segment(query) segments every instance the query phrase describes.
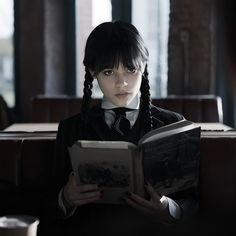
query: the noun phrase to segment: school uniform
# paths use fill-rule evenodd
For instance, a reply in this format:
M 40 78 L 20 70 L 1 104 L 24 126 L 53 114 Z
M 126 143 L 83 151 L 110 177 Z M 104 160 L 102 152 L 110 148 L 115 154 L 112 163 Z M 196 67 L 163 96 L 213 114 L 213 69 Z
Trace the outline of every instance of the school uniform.
M 99 105 L 90 109 L 86 116 L 86 122 L 81 122 L 83 118 L 80 113 L 60 122 L 58 130 L 56 145 L 54 183 L 53 182 L 55 197 L 53 211 L 51 212 L 54 217 L 59 219 L 61 218 L 64 220 L 59 221 L 63 229 L 64 229 L 67 224 L 66 230 L 71 227 L 71 233 L 77 228 L 78 233 L 83 233 L 83 235 L 91 235 L 95 233 L 106 235 L 115 235 L 116 232 L 118 235 L 127 233 L 127 235 L 143 235 L 148 232 L 158 232 L 161 228 L 163 231 L 163 226 L 154 223 L 146 216 L 134 209 L 126 205 L 122 206 L 101 204 L 87 204 L 79 207 L 66 215 L 65 214 L 59 205 L 60 205 L 56 199 L 56 193 L 60 192 L 63 187 L 67 182 L 69 174 L 72 170 L 69 155 L 67 148 L 72 145 L 76 141 L 80 139 L 93 140 L 119 140 L 128 141 L 137 144 L 139 140 L 145 133 L 142 124 L 143 115 L 139 112 L 136 118 L 129 133 L 124 136 L 115 135 L 105 120 L 106 111 Z M 151 108 L 151 114 L 153 121 L 153 129 L 158 128 L 178 121 L 184 119 L 184 117 L 177 113 L 156 107 L 152 105 Z M 191 191 L 190 195 L 186 192 L 182 194 L 182 193 L 176 195 L 176 199 L 185 203 L 185 198 L 188 202 L 188 199 L 192 193 Z

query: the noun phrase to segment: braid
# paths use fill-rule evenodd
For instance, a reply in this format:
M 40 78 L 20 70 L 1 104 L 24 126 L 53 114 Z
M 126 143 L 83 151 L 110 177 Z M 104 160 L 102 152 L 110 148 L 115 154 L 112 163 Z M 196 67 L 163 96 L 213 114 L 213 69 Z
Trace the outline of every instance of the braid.
M 147 64 L 144 71 L 144 72 L 142 76 L 142 81 L 140 89 L 141 93 L 141 111 L 143 115 L 143 121 L 145 133 L 153 129 L 153 122 L 151 114 L 151 103 L 150 88 L 149 84 L 148 75 Z
M 92 91 L 93 83 L 92 85 L 93 79 L 93 78 L 90 72 L 86 66 L 85 68 L 85 73 L 86 71 L 85 75 L 84 86 L 83 93 L 84 93 L 82 102 L 81 111 L 84 115 L 86 113 L 89 108 L 91 100 Z

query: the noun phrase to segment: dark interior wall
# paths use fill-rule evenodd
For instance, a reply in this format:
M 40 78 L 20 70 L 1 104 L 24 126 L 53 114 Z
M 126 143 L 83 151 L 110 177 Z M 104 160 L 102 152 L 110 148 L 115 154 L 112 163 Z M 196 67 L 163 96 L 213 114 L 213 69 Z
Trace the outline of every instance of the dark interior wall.
M 44 62 L 45 69 L 44 78 L 45 84 L 43 93 L 47 95 L 61 94 L 65 93 L 65 62 L 64 57 L 65 59 L 65 52 L 64 48 L 65 42 L 65 37 L 63 33 L 65 28 L 64 2 L 61 0 L 57 1 L 53 0 L 45 0 L 44 3 L 44 26 L 43 24 L 44 30 Z
M 216 7 L 219 20 L 221 22 L 222 26 L 222 32 L 224 36 L 226 45 L 227 53 L 230 62 L 235 64 L 236 62 L 236 31 L 235 27 L 236 23 L 236 13 L 235 15 L 236 9 L 236 1 L 234 0 L 216 0 Z
M 39 94 L 53 95 L 62 94 L 74 94 L 75 88 L 75 40 L 74 35 L 75 29 L 73 20 L 75 8 L 74 9 L 75 0 L 20 0 L 22 1 L 15 0 L 15 60 L 15 73 L 16 107 L 17 117 L 20 117 L 19 121 L 26 122 L 30 120 L 31 102 L 31 98 Z M 66 59 L 70 57 L 70 61 Z
M 204 94 L 215 93 L 215 79 L 216 69 L 215 65 L 216 61 L 216 45 L 214 3 L 212 0 L 200 0 L 196 1 L 182 0 L 170 0 L 170 19 L 169 42 L 168 65 L 169 65 L 168 78 L 168 94 Z
M 15 0 L 14 5 L 15 11 L 15 56 L 16 58 L 15 63 L 16 103 L 16 107 L 17 117 L 21 117 L 23 121 L 27 120 L 29 113 L 30 107 L 29 100 L 31 96 L 35 94 L 39 94 L 44 92 L 44 75 L 45 71 L 44 64 L 44 1 L 40 0 L 20 0 L 22 1 Z
M 234 4 L 234 0 L 201 0 L 197 1 L 181 0 L 171 0 L 169 47 L 169 51 L 168 62 L 169 66 L 168 77 L 168 94 L 207 94 L 211 93 L 223 96 L 223 105 L 227 108 L 226 119 L 226 123 L 231 125 L 235 124 L 233 114 L 236 113 L 229 108 L 234 106 L 234 89 L 230 93 L 228 88 L 233 88 L 232 83 L 235 79 L 235 50 L 235 34 L 234 25 L 235 20 L 233 7 L 229 4 L 222 8 L 216 8 L 222 10 L 221 14 L 214 9 L 215 2 L 229 3 Z M 15 0 L 15 51 L 16 101 L 17 117 L 20 117 L 19 121 L 26 122 L 30 120 L 30 99 L 39 94 L 46 94 L 50 95 L 63 94 L 75 95 L 75 6 L 75 0 Z M 126 3 L 126 8 L 118 7 L 113 6 L 113 19 L 117 18 L 131 20 L 131 1 L 126 1 L 112 0 L 113 4 L 117 4 L 120 2 Z M 224 44 L 227 40 L 228 50 L 227 58 L 223 59 L 225 51 L 220 46 Z M 222 27 L 220 31 L 218 29 L 218 18 L 222 19 Z M 221 35 L 227 35 L 226 39 Z M 229 63 L 233 66 L 228 67 Z M 129 8 L 129 14 L 126 12 Z M 230 10 L 230 18 L 228 13 Z
M 215 0 L 216 4 L 217 26 L 217 35 L 218 41 L 217 45 L 218 51 L 217 66 L 218 70 L 217 79 L 217 93 L 223 98 L 224 118 L 225 116 L 224 122 L 231 126 L 236 127 L 236 31 L 235 27 L 236 23 L 236 0 Z
M 224 117 L 224 123 L 233 127 L 236 127 L 236 44 L 236 31 L 235 27 L 236 23 L 236 0 L 202 0 L 198 1 L 180 0 L 171 0 L 170 11 L 169 53 L 168 58 L 169 71 L 168 72 L 168 94 L 214 94 L 222 97 Z

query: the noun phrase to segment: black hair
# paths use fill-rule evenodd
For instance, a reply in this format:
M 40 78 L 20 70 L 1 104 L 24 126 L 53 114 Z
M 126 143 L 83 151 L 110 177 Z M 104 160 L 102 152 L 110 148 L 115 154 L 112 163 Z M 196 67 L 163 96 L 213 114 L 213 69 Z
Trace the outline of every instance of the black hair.
M 145 132 L 152 130 L 153 124 L 152 116 L 151 115 L 151 101 L 150 88 L 149 83 L 148 76 L 147 63 L 144 72 L 142 76 L 142 80 L 140 88 L 141 94 L 141 108 L 144 127 Z
M 85 54 L 83 62 L 85 67 L 85 74 L 83 102 L 82 103 L 81 112 L 85 115 L 88 109 L 91 100 L 93 76 L 95 76 L 106 68 L 111 68 L 118 67 L 120 63 L 125 67 L 139 69 L 148 61 L 149 54 L 141 36 L 136 28 L 131 24 L 120 21 L 113 22 L 106 22 L 99 25 L 92 31 L 87 40 L 85 50 Z M 142 81 L 140 89 L 141 93 L 141 107 L 142 111 L 141 114 L 145 114 L 143 118 L 145 132 L 152 130 L 152 121 L 150 109 L 150 90 L 148 78 L 147 64 L 145 70 L 142 76 Z M 92 71 L 94 74 L 90 75 Z

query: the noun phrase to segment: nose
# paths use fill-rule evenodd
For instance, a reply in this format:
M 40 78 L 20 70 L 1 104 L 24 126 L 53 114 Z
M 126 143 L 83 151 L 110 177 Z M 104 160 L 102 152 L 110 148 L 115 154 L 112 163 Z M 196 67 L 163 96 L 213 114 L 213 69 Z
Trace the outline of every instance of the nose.
M 116 82 L 116 86 L 120 88 L 125 87 L 128 85 L 127 79 L 126 79 L 124 75 L 117 75 Z

